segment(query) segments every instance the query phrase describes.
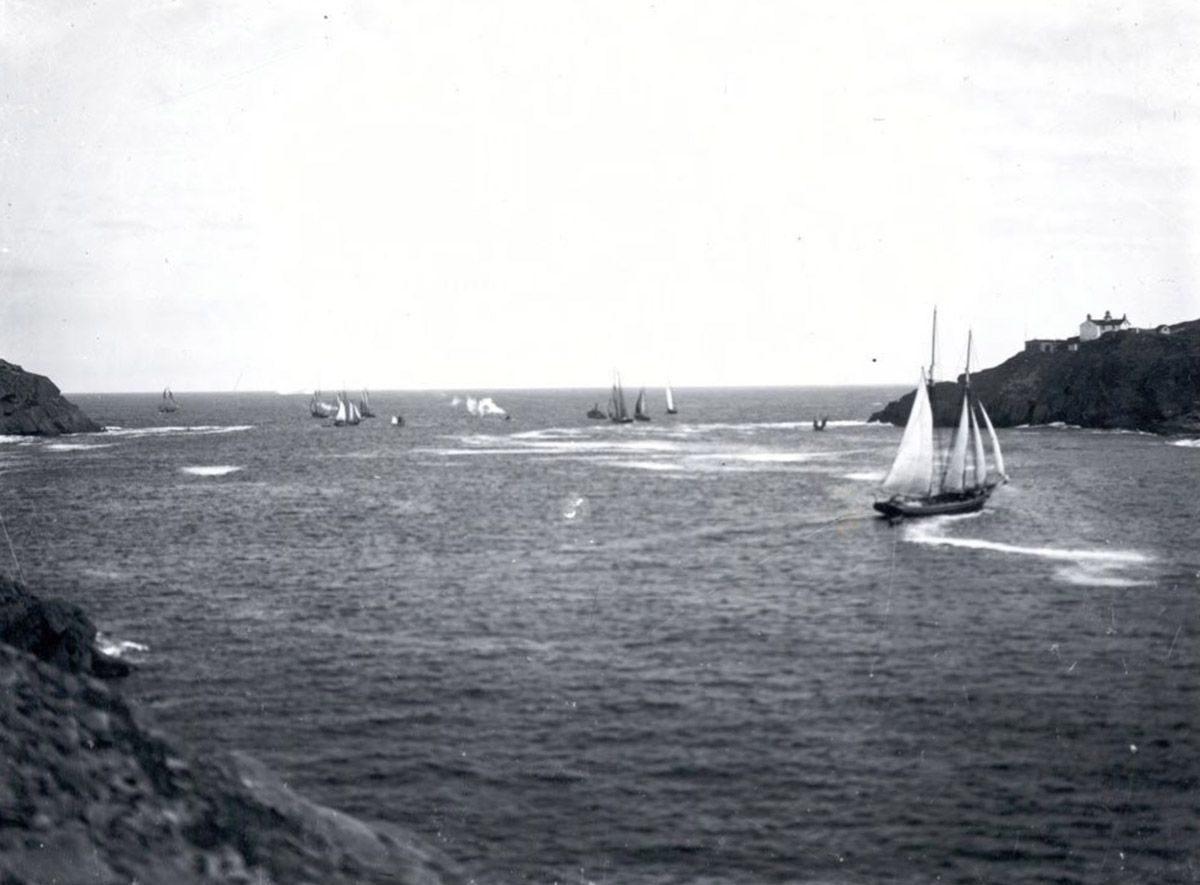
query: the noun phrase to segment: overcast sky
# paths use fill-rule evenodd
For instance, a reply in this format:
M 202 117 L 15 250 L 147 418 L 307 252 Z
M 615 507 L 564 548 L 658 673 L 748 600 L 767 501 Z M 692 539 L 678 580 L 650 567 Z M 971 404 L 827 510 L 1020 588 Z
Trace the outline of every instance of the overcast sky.
M 1030 338 L 1075 335 L 1085 314 L 1111 310 L 1140 326 L 1200 317 L 1197 163 L 1200 144 L 1200 22 L 1189 3 L 962 3 L 561 0 L 374 2 L 100 0 L 96 3 L 0 1 L 0 357 L 48 375 L 66 391 L 393 388 L 603 387 L 618 368 L 629 385 L 911 383 L 927 355 L 930 313 L 938 305 L 946 378 L 960 366 L 969 325 L 983 365 L 1000 363 Z

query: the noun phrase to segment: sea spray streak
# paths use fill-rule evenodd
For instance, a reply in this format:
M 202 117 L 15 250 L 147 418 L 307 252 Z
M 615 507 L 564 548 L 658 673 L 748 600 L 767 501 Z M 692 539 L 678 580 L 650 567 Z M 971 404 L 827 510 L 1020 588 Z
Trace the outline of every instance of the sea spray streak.
M 940 533 L 942 528 L 951 522 L 947 520 L 930 520 L 920 524 L 911 524 L 905 539 L 912 543 L 986 550 L 1002 553 L 1028 556 L 1052 560 L 1077 562 L 1088 561 L 1135 564 L 1149 562 L 1151 558 L 1136 551 L 1124 551 L 1076 550 L 1042 547 L 1020 546 L 978 539 L 948 537 Z

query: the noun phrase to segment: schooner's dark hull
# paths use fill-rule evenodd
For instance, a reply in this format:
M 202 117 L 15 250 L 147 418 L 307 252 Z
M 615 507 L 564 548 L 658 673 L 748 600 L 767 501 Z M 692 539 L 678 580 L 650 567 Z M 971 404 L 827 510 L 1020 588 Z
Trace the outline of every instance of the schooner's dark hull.
M 961 493 L 948 493 L 927 498 L 904 498 L 897 496 L 885 501 L 876 501 L 873 506 L 882 516 L 892 519 L 907 517 L 950 515 L 976 512 L 984 507 L 994 487 L 990 485 L 982 488 Z

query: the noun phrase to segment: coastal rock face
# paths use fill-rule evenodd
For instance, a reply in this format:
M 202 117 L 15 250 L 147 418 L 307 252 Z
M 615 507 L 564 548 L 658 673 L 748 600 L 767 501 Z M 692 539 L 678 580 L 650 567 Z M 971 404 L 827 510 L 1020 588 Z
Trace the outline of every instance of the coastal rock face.
M 1035 425 L 1058 422 L 1092 428 L 1125 429 L 1159 432 L 1200 432 L 1200 319 L 1174 327 L 1171 335 L 1142 331 L 1115 332 L 1081 344 L 1079 350 L 1048 353 L 1020 352 L 997 367 L 971 374 L 971 384 L 997 426 Z M 934 388 L 934 419 L 939 426 L 956 425 L 962 400 L 956 382 L 941 382 Z M 870 416 L 869 420 L 905 425 L 914 395 L 910 393 Z
M 0 881 L 8 885 L 40 885 L 51 882 L 126 885 L 131 882 L 194 885 L 205 883 L 369 885 L 433 885 L 463 881 L 459 870 L 435 850 L 397 828 L 368 824 L 301 798 L 254 760 L 238 755 L 194 759 L 154 728 L 107 684 L 83 674 L 73 673 L 5 644 L 0 644 Z
M 66 433 L 97 432 L 103 429 L 90 419 L 76 406 L 63 397 L 57 387 L 46 377 L 24 371 L 21 367 L 0 359 L 0 434 L 58 435 Z
M 0 575 L 0 641 L 20 650 L 30 652 L 40 659 L 73 673 L 81 673 L 101 678 L 113 678 L 129 675 L 129 664 L 105 654 L 95 646 L 97 630 L 81 608 L 59 600 L 40 598 L 28 592 L 21 583 Z

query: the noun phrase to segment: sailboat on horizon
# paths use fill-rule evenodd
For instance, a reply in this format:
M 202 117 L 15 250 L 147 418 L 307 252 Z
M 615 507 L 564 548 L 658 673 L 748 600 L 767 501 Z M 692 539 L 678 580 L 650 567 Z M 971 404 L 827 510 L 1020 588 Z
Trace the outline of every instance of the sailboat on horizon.
M 934 359 L 932 355 L 928 376 L 922 371 L 906 426 L 894 461 L 880 488 L 890 498 L 874 502 L 874 509 L 889 519 L 908 517 L 970 513 L 982 509 L 998 484 L 1007 481 L 1002 454 L 990 417 L 970 387 L 970 363 L 971 337 L 969 332 L 966 365 L 962 386 L 962 405 L 958 423 L 948 447 L 943 447 L 935 437 L 932 400 L 934 385 Z M 990 473 L 984 451 L 981 427 L 985 427 L 989 438 L 994 472 Z M 933 324 L 933 352 L 936 353 L 936 309 Z
M 614 379 L 609 402 L 607 408 L 607 416 L 614 423 L 625 424 L 632 423 L 633 419 L 628 413 L 621 384 L 619 373 L 614 373 Z
M 666 413 L 672 415 L 677 414 L 677 410 L 671 385 L 668 383 L 665 388 L 666 409 Z
M 359 424 L 361 420 L 361 415 L 358 405 L 349 399 L 349 397 L 343 392 L 338 396 L 337 405 L 337 410 L 334 416 L 334 426 L 355 426 Z
M 358 408 L 361 418 L 365 419 L 377 417 L 370 406 L 369 392 L 364 389 L 358 403 Z
M 314 418 L 322 419 L 327 418 L 334 414 L 337 408 L 336 404 L 331 404 L 320 400 L 321 394 L 320 390 L 315 389 L 309 403 L 310 415 Z
M 635 404 L 634 417 L 636 421 L 651 421 L 647 405 L 645 389 L 641 388 Z
M 158 411 L 166 413 L 172 413 L 178 410 L 179 406 L 175 400 L 172 392 L 168 386 L 162 393 L 162 401 L 158 407 Z

